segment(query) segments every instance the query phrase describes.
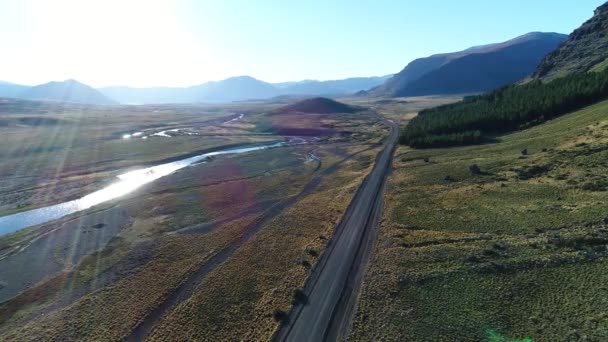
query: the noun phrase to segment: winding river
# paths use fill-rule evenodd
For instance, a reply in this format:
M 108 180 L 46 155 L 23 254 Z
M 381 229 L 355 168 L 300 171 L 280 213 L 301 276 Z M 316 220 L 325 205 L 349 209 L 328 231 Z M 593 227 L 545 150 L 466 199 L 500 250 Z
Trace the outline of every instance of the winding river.
M 128 172 L 117 176 L 117 181 L 99 190 L 78 199 L 58 204 L 0 217 L 0 236 L 4 235 L 32 226 L 58 219 L 70 214 L 78 212 L 125 195 L 145 185 L 185 167 L 201 162 L 213 156 L 232 154 L 237 154 L 302 143 L 301 141 L 282 142 L 258 146 L 238 148 L 215 151 L 184 159 L 155 166 Z

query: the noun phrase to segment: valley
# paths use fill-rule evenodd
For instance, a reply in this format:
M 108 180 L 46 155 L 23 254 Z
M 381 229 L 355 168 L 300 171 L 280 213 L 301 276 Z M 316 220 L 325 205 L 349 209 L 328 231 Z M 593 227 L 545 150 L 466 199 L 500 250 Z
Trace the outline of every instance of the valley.
M 112 176 L 142 167 L 180 160 L 211 150 L 281 143 L 274 148 L 235 154 L 216 154 L 204 162 L 191 165 L 88 209 L 1 237 L 0 278 L 2 282 L 0 313 L 3 339 L 42 338 L 87 339 L 93 337 L 138 339 L 163 335 L 194 317 L 189 311 L 194 302 L 218 308 L 205 310 L 206 325 L 235 310 L 230 303 L 250 303 L 254 317 L 243 315 L 240 329 L 249 329 L 256 334 L 272 334 L 278 323 L 272 315 L 277 310 L 288 311 L 293 291 L 300 287 L 332 238 L 334 224 L 338 222 L 359 185 L 370 170 L 391 128 L 374 112 L 361 108 L 351 113 L 315 112 L 277 111 L 280 105 L 241 105 L 215 108 L 198 107 L 184 109 L 184 114 L 164 114 L 173 124 L 153 126 L 153 113 L 144 129 L 138 122 L 138 115 L 126 116 L 112 129 L 113 115 L 107 115 L 101 107 L 78 108 L 83 121 L 77 146 L 82 152 L 61 162 L 53 185 L 38 187 L 23 195 L 23 200 L 39 206 L 32 198 L 46 198 L 45 205 L 52 205 L 108 185 Z M 231 318 L 228 325 L 181 331 L 188 338 L 213 331 L 225 339 L 239 321 Z M 102 151 L 121 143 L 109 163 L 93 163 L 86 150 Z M 57 166 L 55 154 L 44 149 L 31 160 L 51 170 Z M 49 197 L 48 192 L 70 190 L 69 171 L 82 175 L 86 183 L 70 193 Z M 66 126 L 31 127 L 41 134 L 55 134 L 55 130 L 72 128 Z M 94 141 L 95 124 L 86 131 L 86 123 L 108 120 Z M 69 107 L 56 120 L 74 120 Z M 13 208 L 6 212 L 25 211 L 27 207 L 7 201 Z M 222 296 L 208 297 L 208 291 L 227 291 L 235 291 Z M 10 184 L 18 193 L 24 181 L 18 178 Z M 20 117 L 19 103 L 12 103 L 14 119 Z M 144 133 L 124 139 L 127 131 Z M 254 286 L 238 290 L 243 281 Z M 260 301 L 272 293 L 272 302 Z M 164 130 L 169 137 L 153 135 Z M 317 203 L 328 203 L 330 197 L 332 204 L 318 207 Z M 159 109 L 137 107 L 138 111 Z M 86 328 L 85 322 L 99 322 Z M 131 291 L 139 287 L 137 296 Z M 28 273 L 18 271 L 27 267 Z M 23 132 L 20 138 L 32 133 Z
M 0 341 L 458 341 L 509 342 L 608 341 L 608 4 L 600 1 L 510 3 L 356 2 L 340 3 L 144 1 L 30 2 L 0 3 L 0 35 L 6 46 L 0 73 L 0 88 Z

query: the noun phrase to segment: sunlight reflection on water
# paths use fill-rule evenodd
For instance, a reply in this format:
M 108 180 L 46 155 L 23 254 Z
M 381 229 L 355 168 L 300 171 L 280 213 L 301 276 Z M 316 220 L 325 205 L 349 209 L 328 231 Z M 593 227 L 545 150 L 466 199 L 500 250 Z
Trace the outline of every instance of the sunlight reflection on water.
M 184 159 L 143 169 L 131 171 L 117 176 L 117 181 L 101 189 L 79 199 L 42 208 L 26 211 L 11 215 L 0 217 L 0 236 L 28 227 L 58 219 L 67 215 L 90 208 L 94 206 L 110 200 L 118 198 L 134 191 L 142 186 L 190 165 L 203 161 L 209 157 L 213 156 L 231 154 L 237 154 L 278 147 L 303 143 L 303 140 L 294 140 L 290 143 L 281 142 L 267 145 L 258 146 L 215 151 Z

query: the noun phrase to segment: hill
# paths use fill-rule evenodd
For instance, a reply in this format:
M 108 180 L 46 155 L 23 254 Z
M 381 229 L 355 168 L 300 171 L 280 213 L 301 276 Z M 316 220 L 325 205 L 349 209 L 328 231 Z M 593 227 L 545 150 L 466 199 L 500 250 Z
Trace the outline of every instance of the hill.
M 534 75 L 535 79 L 548 80 L 574 73 L 581 73 L 591 71 L 600 71 L 604 69 L 608 66 L 608 2 L 595 10 L 594 16 L 573 32 L 568 39 L 556 50 L 544 58 L 538 69 Z
M 397 149 L 393 170 L 388 179 L 383 224 L 363 285 L 350 341 L 386 340 L 423 341 L 544 341 L 584 340 L 583 335 L 605 341 L 605 330 L 601 324 L 578 323 L 585 313 L 603 310 L 604 287 L 608 276 L 606 203 L 608 197 L 605 159 L 608 152 L 608 102 L 603 102 L 528 129 L 502 136 L 497 143 L 444 149 L 415 150 L 402 146 Z M 393 313 L 401 311 L 413 313 L 399 317 Z
M 0 81 L 0 97 L 15 97 L 17 96 L 24 91 L 30 87 L 22 85 L 8 82 Z
M 321 114 L 344 113 L 352 113 L 356 111 L 355 108 L 340 102 L 321 97 L 307 99 L 279 108 L 276 112 L 281 114 L 294 113 L 316 113 Z
M 526 128 L 546 121 L 571 111 L 585 107 L 608 98 L 608 69 L 600 70 L 597 64 L 591 69 L 581 68 L 577 73 L 574 69 L 546 68 L 555 60 L 569 61 L 567 65 L 589 65 L 588 53 L 574 54 L 566 58 L 568 54 L 553 53 L 544 60 L 534 74 L 534 79 L 524 83 L 505 87 L 483 95 L 467 97 L 464 101 L 457 103 L 421 111 L 402 131 L 401 142 L 414 147 L 437 147 L 472 144 L 481 142 L 491 135 Z M 606 4 L 597 9 L 593 18 L 574 31 L 573 37 L 563 44 L 560 50 L 569 51 L 565 46 L 570 46 L 573 41 L 579 41 L 582 35 L 587 37 L 581 51 L 589 51 L 597 49 L 599 55 L 604 39 L 603 34 L 592 34 L 591 31 L 601 30 L 602 25 L 597 25 L 606 14 Z
M 239 76 L 230 78 L 220 81 L 212 82 L 208 82 L 201 85 L 190 88 L 190 91 L 194 93 L 199 102 L 227 102 L 252 99 L 266 99 L 277 95 L 277 89 L 269 83 L 261 81 L 249 76 Z
M 373 88 L 380 85 L 393 75 L 385 75 L 387 76 L 373 77 L 357 77 L 338 80 L 320 81 L 312 80 L 308 80 L 297 82 L 291 82 L 274 84 L 280 91 L 283 95 L 328 95 L 351 94 L 356 92 Z
M 51 82 L 29 88 L 17 95 L 17 97 L 30 100 L 50 101 L 87 104 L 104 105 L 111 105 L 117 103 L 105 96 L 97 90 L 89 86 L 74 80 L 67 80 L 60 82 Z
M 476 93 L 488 91 L 517 81 L 532 73 L 545 55 L 555 49 L 568 37 L 562 34 L 533 32 L 502 43 L 473 47 L 463 51 L 452 53 L 436 55 L 426 58 L 415 60 L 381 86 L 371 91 L 370 94 L 376 96 L 387 96 L 391 97 L 448 94 Z

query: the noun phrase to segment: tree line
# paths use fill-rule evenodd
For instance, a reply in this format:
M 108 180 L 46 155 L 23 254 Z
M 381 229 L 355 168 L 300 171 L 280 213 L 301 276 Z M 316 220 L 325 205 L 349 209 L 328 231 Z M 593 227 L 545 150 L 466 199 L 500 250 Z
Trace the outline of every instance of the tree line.
M 466 97 L 460 102 L 421 111 L 402 131 L 400 142 L 417 148 L 436 147 L 443 147 L 481 143 L 488 134 L 502 133 L 529 127 L 580 108 L 608 98 L 608 70 L 605 71 L 571 75 L 545 83 L 539 80 L 534 80 L 524 84 L 507 86 L 486 94 Z

